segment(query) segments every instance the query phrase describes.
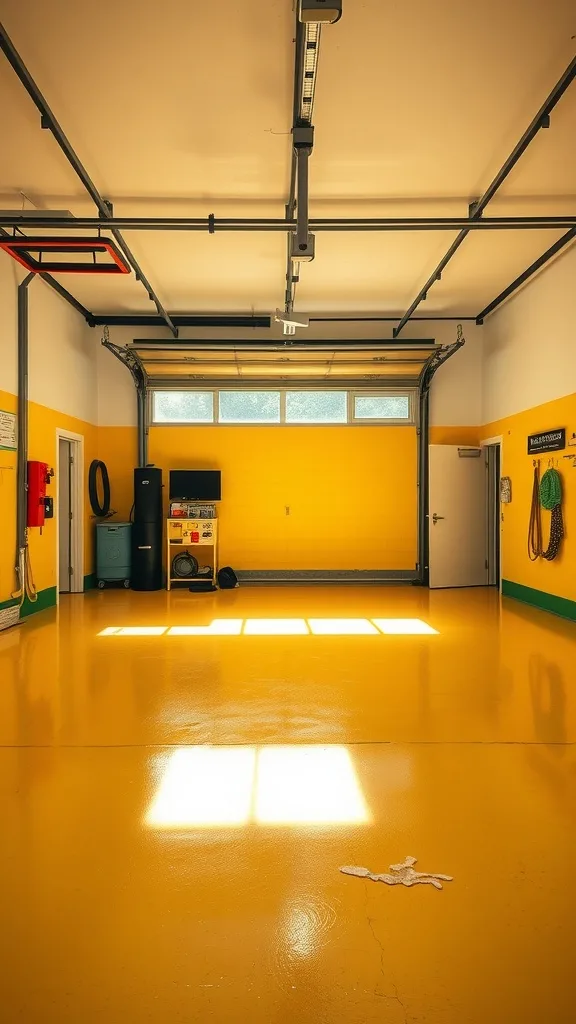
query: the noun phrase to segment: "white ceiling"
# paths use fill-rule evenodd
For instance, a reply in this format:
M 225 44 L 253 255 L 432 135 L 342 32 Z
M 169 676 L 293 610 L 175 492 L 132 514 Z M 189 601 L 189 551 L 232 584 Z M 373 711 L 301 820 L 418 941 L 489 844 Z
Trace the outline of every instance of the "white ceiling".
M 1 20 L 102 194 L 113 201 L 116 215 L 282 217 L 289 185 L 294 20 L 291 0 L 233 0 L 188 4 L 175 0 L 74 1 L 3 0 Z M 486 0 L 472 5 L 453 0 L 435 6 L 423 0 L 393 6 L 378 0 L 345 0 L 342 20 L 323 32 L 315 112 L 316 141 L 310 169 L 311 216 L 466 216 L 469 201 L 484 190 L 575 53 L 576 17 L 573 0 L 549 0 L 544 13 L 538 0 Z M 175 312 L 269 312 L 284 302 L 286 245 L 283 234 L 132 232 L 124 235 L 165 307 Z M 315 262 L 302 267 L 296 307 L 315 313 L 403 314 L 455 236 L 446 232 L 413 234 L 317 233 Z M 95 210 L 49 132 L 40 129 L 38 113 L 4 57 L 0 56 L 0 100 L 3 116 L 0 162 L 0 206 L 20 209 L 22 190 L 36 206 L 92 216 Z M 520 231 L 471 233 L 418 313 L 474 315 L 563 232 Z M 486 213 L 490 214 L 576 214 L 576 87 L 574 83 L 553 113 L 551 129 L 541 131 Z M 60 281 L 94 312 L 155 312 L 143 288 L 134 278 L 105 279 L 60 274 Z

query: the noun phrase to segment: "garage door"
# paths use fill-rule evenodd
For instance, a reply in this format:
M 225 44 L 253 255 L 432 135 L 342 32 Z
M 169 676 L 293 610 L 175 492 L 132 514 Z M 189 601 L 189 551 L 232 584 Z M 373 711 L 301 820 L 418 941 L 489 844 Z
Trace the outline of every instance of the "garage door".
M 433 342 L 356 346 L 347 345 L 273 346 L 135 342 L 131 352 L 146 376 L 149 398 L 149 460 L 164 469 L 211 468 L 222 471 L 223 498 L 220 507 L 221 564 L 232 564 L 245 578 L 342 578 L 405 579 L 416 577 L 418 517 L 418 387 L 423 370 L 437 349 Z

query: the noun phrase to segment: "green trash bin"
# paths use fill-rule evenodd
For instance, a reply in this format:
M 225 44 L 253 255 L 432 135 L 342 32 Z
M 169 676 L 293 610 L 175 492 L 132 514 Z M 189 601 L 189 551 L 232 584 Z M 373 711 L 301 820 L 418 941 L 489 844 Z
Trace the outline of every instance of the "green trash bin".
M 128 522 L 103 521 L 97 524 L 96 531 L 96 575 L 98 588 L 103 589 L 107 583 L 122 583 L 125 588 L 129 588 L 131 572 L 131 536 L 132 524 Z

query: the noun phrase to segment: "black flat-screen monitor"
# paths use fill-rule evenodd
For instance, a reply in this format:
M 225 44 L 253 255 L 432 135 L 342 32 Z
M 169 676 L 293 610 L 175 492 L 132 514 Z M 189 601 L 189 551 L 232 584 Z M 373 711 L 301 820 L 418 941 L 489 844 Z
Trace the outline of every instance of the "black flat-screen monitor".
M 221 500 L 221 472 L 206 470 L 171 470 L 169 480 L 170 500 L 203 501 L 209 502 Z

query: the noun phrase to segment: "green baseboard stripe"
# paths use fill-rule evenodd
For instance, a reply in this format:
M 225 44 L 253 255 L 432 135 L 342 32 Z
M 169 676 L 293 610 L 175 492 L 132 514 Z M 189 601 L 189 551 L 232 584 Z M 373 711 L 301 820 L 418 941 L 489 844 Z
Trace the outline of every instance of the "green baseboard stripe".
M 84 576 L 84 591 L 92 590 L 96 588 L 96 573 L 92 573 Z
M 57 587 L 51 587 L 38 592 L 37 599 L 35 602 L 30 602 L 27 597 L 22 605 L 21 618 L 34 613 L 42 611 L 55 606 L 57 602 Z
M 551 613 L 572 621 L 576 621 L 576 601 L 560 597 L 515 583 L 504 579 L 502 583 L 502 594 L 537 608 Z
M 51 587 L 38 592 L 37 601 L 32 602 L 27 598 L 24 600 L 21 611 L 21 617 L 27 616 L 33 613 L 42 611 L 55 606 L 57 602 L 57 587 Z M 6 601 L 0 602 L 0 610 L 14 606 L 19 604 L 19 599 L 11 599 Z

